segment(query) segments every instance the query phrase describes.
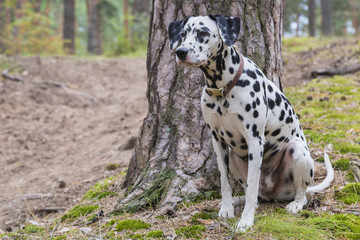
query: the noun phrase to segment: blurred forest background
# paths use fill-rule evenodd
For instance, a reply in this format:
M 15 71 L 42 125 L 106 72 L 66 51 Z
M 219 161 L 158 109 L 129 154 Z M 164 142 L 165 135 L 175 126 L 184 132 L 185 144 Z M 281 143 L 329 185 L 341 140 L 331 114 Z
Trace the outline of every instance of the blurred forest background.
M 39 54 L 44 55 L 48 54 L 55 55 L 74 54 L 79 56 L 94 55 L 117 56 L 130 53 L 135 54 L 145 55 L 147 45 L 149 20 L 151 8 L 151 0 L 22 0 L 0 0 L 0 53 L 11 55 L 12 54 Z M 284 37 L 355 36 L 359 36 L 360 6 L 360 0 L 283 0 L 284 8 Z

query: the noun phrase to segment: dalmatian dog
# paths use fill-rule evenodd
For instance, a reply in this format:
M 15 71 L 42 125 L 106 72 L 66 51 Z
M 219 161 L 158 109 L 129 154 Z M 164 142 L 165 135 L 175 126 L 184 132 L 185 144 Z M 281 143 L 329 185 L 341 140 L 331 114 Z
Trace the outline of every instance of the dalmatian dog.
M 169 26 L 170 48 L 175 51 L 177 63 L 186 66 L 194 66 L 200 68 L 206 77 L 206 85 L 202 91 L 201 108 L 204 119 L 212 133 L 212 143 L 217 156 L 217 162 L 220 173 L 222 201 L 219 216 L 226 218 L 234 218 L 234 201 L 228 178 L 229 171 L 237 179 L 245 191 L 245 205 L 241 217 L 236 226 L 237 231 L 244 231 L 253 225 L 259 196 L 262 200 L 290 201 L 286 208 L 288 212 L 293 213 L 300 211 L 307 202 L 305 193 L 321 191 L 330 186 L 335 175 L 326 152 L 324 156 L 327 175 L 324 181 L 317 186 L 309 187 L 314 175 L 314 163 L 298 118 L 286 96 L 266 77 L 255 63 L 243 56 L 234 45 L 240 31 L 240 18 L 216 15 L 210 16 L 189 17 L 183 20 L 172 22 Z

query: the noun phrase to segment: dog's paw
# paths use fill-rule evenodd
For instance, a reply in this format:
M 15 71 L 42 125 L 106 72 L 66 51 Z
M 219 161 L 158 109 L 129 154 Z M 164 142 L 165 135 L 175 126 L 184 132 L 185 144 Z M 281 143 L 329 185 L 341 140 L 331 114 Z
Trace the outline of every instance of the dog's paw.
M 297 200 L 290 202 L 286 207 L 287 212 L 294 214 L 300 211 L 301 210 L 302 210 L 304 204 L 300 201 Z
M 254 222 L 254 218 L 248 217 L 242 217 L 241 219 L 236 226 L 236 231 L 239 232 L 246 232 L 246 230 L 250 228 L 252 226 Z
M 221 207 L 219 213 L 218 212 L 219 217 L 226 218 L 234 218 L 234 208 L 232 204 L 231 203 L 229 204 L 221 204 Z

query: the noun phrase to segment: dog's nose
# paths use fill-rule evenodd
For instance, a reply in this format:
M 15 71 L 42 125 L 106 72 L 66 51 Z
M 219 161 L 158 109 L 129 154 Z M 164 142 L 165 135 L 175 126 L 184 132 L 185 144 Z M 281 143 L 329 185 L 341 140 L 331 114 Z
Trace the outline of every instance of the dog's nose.
M 184 48 L 180 48 L 176 50 L 176 54 L 178 58 L 182 61 L 186 60 L 186 58 L 188 53 L 188 49 Z

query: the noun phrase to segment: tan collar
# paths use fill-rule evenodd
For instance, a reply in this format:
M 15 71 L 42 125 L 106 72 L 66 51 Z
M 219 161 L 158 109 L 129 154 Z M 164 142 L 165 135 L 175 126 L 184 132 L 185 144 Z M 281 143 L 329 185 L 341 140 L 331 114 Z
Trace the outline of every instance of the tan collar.
M 231 90 L 236 84 L 242 73 L 244 66 L 244 61 L 242 56 L 239 52 L 240 58 L 240 65 L 238 70 L 237 73 L 232 81 L 228 83 L 225 87 L 217 88 L 206 88 L 207 93 L 211 96 L 218 96 L 225 97 Z M 237 47 L 235 47 L 236 49 L 237 51 Z

